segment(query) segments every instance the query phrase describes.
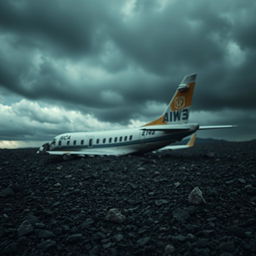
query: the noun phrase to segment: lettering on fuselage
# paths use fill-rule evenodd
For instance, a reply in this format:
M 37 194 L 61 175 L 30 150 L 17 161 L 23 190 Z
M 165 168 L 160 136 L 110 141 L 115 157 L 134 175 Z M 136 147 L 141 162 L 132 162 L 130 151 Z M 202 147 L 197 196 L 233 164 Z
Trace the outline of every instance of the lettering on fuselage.
M 187 109 L 182 109 L 184 110 L 179 110 L 171 112 L 171 111 L 166 113 L 164 116 L 164 121 L 167 122 L 168 122 L 185 121 L 189 119 L 189 110 Z
M 142 136 L 150 135 L 154 135 L 155 133 L 155 131 L 153 130 L 143 130 L 142 132 Z
M 71 135 L 64 135 L 60 137 L 60 140 L 70 140 L 71 139 Z

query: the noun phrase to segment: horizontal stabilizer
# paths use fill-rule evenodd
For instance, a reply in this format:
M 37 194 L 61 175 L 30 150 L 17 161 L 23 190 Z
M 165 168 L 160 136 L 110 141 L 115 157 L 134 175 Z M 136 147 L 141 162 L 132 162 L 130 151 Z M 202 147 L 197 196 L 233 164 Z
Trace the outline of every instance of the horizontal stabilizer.
M 217 125 L 203 126 L 200 125 L 199 128 L 199 130 L 203 130 L 214 129 L 221 129 L 230 128 L 234 128 L 238 126 L 234 125 Z

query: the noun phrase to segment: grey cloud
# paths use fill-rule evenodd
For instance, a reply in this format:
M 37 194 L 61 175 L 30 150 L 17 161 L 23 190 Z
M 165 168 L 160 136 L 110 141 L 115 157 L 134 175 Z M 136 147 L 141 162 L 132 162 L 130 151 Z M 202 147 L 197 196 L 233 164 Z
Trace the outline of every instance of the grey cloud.
M 0 2 L 0 89 L 13 95 L 60 106 L 67 109 L 93 114 L 100 120 L 117 122 L 124 124 L 133 118 L 147 119 L 152 116 L 147 104 L 150 100 L 159 104 L 168 103 L 177 85 L 185 74 L 193 72 L 199 73 L 193 106 L 194 110 L 223 111 L 227 109 L 238 111 L 250 111 L 256 109 L 255 97 L 256 93 L 255 80 L 256 50 L 255 21 L 256 3 L 252 0 L 234 0 L 207 2 L 203 0 L 187 1 L 155 1 L 136 0 L 127 15 L 124 11 L 126 3 L 122 1 L 104 1 L 100 0 L 88 1 L 51 1 L 12 0 Z M 37 116 L 35 112 L 29 112 L 31 117 L 43 123 L 44 115 Z M 239 116 L 238 123 L 243 123 Z

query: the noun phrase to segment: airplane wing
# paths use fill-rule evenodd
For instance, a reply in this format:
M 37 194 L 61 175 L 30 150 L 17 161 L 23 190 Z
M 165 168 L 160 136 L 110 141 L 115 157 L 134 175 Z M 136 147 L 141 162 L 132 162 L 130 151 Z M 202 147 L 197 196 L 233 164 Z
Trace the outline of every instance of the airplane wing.
M 217 125 L 203 126 L 200 125 L 199 128 L 199 130 L 215 129 L 232 128 L 237 127 L 236 125 Z
M 78 156 L 93 155 L 100 155 L 111 156 L 125 155 L 131 153 L 130 150 L 118 150 L 110 149 L 106 150 L 90 149 L 85 149 L 87 150 L 79 151 L 47 151 L 48 154 L 53 155 L 61 156 L 64 155 L 74 155 Z
M 196 138 L 196 134 L 193 134 L 190 139 L 186 145 L 172 145 L 168 146 L 158 149 L 158 151 L 169 150 L 173 150 L 186 149 L 194 146 L 195 144 Z

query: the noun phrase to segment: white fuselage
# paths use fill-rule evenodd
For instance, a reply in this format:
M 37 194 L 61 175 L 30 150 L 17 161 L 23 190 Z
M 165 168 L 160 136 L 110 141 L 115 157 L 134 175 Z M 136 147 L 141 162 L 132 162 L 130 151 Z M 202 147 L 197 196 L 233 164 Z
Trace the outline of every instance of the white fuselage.
M 144 130 L 140 128 L 133 128 L 129 129 L 116 130 L 93 132 L 83 132 L 67 133 L 56 136 L 50 144 L 50 151 L 55 153 L 60 152 L 68 154 L 71 152 L 75 152 L 82 155 L 88 153 L 98 155 L 122 155 L 136 153 L 146 152 L 158 149 L 165 146 L 180 140 L 194 132 L 194 130 L 186 131 L 181 130 L 179 131 L 168 131 Z

